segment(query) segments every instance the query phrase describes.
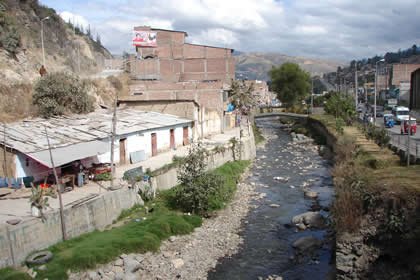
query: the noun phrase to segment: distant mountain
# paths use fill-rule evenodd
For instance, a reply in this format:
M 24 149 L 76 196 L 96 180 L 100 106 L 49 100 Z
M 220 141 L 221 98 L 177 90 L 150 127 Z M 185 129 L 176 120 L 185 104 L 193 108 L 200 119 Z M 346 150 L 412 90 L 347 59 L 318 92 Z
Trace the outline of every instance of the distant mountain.
M 296 63 L 304 70 L 311 73 L 313 76 L 317 75 L 321 75 L 325 73 L 336 71 L 338 66 L 344 67 L 345 63 L 333 61 L 302 57 L 294 57 L 280 54 L 256 52 L 257 53 L 242 53 L 234 57 L 236 64 L 236 79 L 247 79 L 252 80 L 256 79 L 261 80 L 269 80 L 267 72 L 274 66 L 278 67 L 279 66 L 286 62 L 291 62 Z

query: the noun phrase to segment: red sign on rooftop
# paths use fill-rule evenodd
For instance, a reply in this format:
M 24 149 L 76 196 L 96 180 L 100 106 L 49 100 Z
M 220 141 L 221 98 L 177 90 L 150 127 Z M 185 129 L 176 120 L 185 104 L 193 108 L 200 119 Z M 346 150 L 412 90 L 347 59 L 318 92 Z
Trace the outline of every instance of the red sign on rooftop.
M 156 34 L 155 32 L 143 31 L 133 31 L 133 39 L 132 41 L 134 46 L 154 47 L 158 46 L 157 45 L 156 40 Z

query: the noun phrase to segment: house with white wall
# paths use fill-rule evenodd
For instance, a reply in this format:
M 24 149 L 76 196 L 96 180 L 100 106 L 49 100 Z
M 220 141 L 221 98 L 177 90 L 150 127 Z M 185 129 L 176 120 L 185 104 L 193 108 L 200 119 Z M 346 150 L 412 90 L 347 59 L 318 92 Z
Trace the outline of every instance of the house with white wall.
M 80 161 L 84 167 L 90 167 L 95 163 L 111 163 L 111 149 L 112 111 L 103 109 L 84 115 L 61 116 L 48 119 L 38 119 L 26 120 L 6 125 L 5 132 L 0 130 L 0 147 L 7 150 L 9 171 L 8 178 L 21 178 L 31 176 L 37 181 L 43 180 L 47 175 L 52 173 L 52 165 L 49 152 L 46 131 L 50 142 L 54 164 L 59 174 L 75 161 Z M 171 115 L 152 112 L 147 112 L 126 108 L 117 109 L 116 132 L 114 150 L 114 163 L 121 165 L 136 163 L 157 154 L 180 146 L 189 144 L 192 136 L 192 120 Z

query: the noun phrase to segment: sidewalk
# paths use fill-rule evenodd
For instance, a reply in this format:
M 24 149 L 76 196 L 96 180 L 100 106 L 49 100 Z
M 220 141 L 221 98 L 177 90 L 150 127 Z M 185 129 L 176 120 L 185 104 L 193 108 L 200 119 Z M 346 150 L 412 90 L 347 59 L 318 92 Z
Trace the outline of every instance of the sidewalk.
M 31 191 L 30 189 L 22 189 L 26 198 L 8 199 L 0 200 L 0 224 L 4 224 L 7 220 L 16 219 L 27 219 L 32 218 L 30 209 L 29 198 Z M 118 179 L 122 178 L 125 171 L 141 166 L 142 166 L 144 171 L 149 168 L 153 171 L 167 164 L 171 163 L 174 155 L 182 157 L 186 156 L 190 145 L 178 147 L 174 150 L 163 152 L 154 157 L 150 157 L 146 160 L 135 164 L 130 164 L 122 166 L 116 168 L 116 178 Z M 73 191 L 62 193 L 63 206 L 66 207 L 66 205 L 82 202 L 84 200 L 92 198 L 107 192 L 96 183 L 92 181 L 82 187 L 76 187 Z M 225 145 L 233 137 L 239 138 L 240 129 L 238 127 L 229 130 L 222 134 L 213 135 L 201 140 L 209 151 L 218 145 Z M 59 209 L 59 200 L 58 199 L 49 198 L 49 204 L 54 209 Z M 244 138 L 248 136 L 248 128 L 244 125 L 242 125 L 243 133 Z

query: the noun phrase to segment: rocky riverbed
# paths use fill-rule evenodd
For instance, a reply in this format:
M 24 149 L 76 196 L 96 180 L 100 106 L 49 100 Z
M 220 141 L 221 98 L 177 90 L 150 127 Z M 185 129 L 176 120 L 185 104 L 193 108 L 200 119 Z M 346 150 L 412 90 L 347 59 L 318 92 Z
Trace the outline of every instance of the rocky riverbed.
M 216 216 L 208 219 L 204 219 L 203 225 L 195 230 L 192 234 L 183 236 L 175 236 L 162 243 L 159 252 L 155 253 L 136 254 L 122 255 L 112 263 L 102 265 L 91 271 L 71 274 L 70 279 L 113 279 L 117 280 L 142 279 L 207 279 L 207 273 L 210 269 L 215 267 L 218 259 L 225 256 L 230 256 L 236 253 L 243 239 L 239 234 L 243 220 L 246 217 L 250 207 L 250 201 L 256 197 L 255 186 L 246 183 L 249 171 L 243 175 L 234 199 L 232 203 L 223 210 L 219 211 Z
M 191 234 L 183 236 L 174 236 L 162 243 L 159 252 L 153 253 L 122 255 L 111 263 L 99 266 L 94 270 L 70 274 L 70 279 L 151 279 L 267 279 L 274 280 L 306 278 L 294 278 L 304 275 L 314 275 L 316 279 L 323 279 L 330 268 L 329 261 L 329 245 L 323 241 L 325 221 L 325 215 L 332 192 L 325 184 L 329 184 L 329 175 L 324 162 L 318 155 L 319 148 L 312 140 L 300 135 L 291 138 L 288 132 L 277 133 L 278 127 L 272 130 L 265 131 L 266 142 L 258 148 L 258 157 L 250 169 L 244 174 L 232 203 L 214 217 L 203 220 L 203 225 Z M 312 252 L 308 259 L 303 257 L 307 251 Z M 233 270 L 225 271 L 226 266 L 231 266 Z M 243 254 L 249 255 L 244 261 Z

